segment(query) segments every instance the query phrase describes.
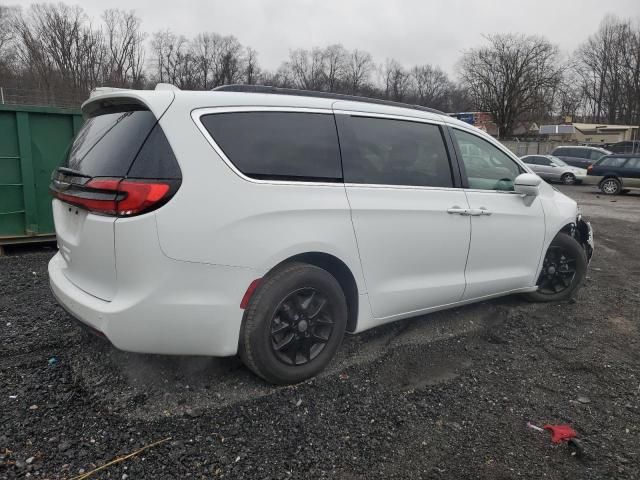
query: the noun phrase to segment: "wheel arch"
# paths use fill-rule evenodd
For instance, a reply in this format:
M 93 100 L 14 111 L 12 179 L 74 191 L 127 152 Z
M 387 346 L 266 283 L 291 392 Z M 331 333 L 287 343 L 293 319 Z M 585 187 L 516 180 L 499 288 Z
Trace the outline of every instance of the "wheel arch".
M 560 233 L 564 233 L 572 237 L 581 244 L 587 256 L 587 259 L 590 260 L 593 252 L 591 247 L 588 242 L 589 239 L 590 225 L 579 216 L 575 222 L 568 223 L 561 228 L 554 237 L 554 240 Z
M 295 262 L 305 263 L 319 267 L 327 271 L 336 278 L 342 289 L 345 295 L 348 313 L 347 324 L 347 332 L 353 332 L 356 330 L 359 311 L 359 294 L 357 282 L 351 270 L 345 262 L 333 255 L 324 252 L 312 251 L 293 255 L 283 260 L 269 270 L 265 276 L 275 269 L 280 267 L 285 264 Z

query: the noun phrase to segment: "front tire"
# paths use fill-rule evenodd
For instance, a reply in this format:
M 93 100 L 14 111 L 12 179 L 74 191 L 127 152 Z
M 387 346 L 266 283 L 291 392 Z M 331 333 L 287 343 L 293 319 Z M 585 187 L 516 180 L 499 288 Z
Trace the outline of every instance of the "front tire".
M 572 185 L 576 183 L 576 176 L 571 173 L 566 173 L 561 176 L 561 182 L 565 185 Z
M 342 341 L 347 324 L 347 305 L 344 293 L 338 281 L 328 272 L 318 267 L 302 263 L 289 263 L 278 268 L 265 278 L 253 296 L 245 313 L 239 348 L 241 357 L 246 366 L 266 381 L 277 384 L 292 384 L 311 378 L 324 369 L 334 356 Z
M 565 233 L 559 233 L 552 242 L 545 256 L 541 273 L 538 279 L 538 291 L 526 294 L 529 300 L 536 302 L 549 302 L 567 300 L 580 288 L 586 276 L 588 262 L 584 249 L 576 239 Z
M 599 186 L 601 191 L 605 194 L 610 195 L 616 195 L 620 193 L 622 189 L 622 185 L 620 181 L 615 178 L 612 177 L 603 179 Z

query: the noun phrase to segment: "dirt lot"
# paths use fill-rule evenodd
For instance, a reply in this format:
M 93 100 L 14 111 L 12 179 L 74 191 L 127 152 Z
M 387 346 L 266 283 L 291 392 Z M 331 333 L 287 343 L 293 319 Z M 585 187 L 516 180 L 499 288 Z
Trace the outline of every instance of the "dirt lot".
M 530 304 L 515 296 L 397 323 L 346 339 L 338 357 L 321 377 L 294 387 L 272 388 L 254 377 L 235 359 L 175 358 L 126 354 L 84 333 L 55 303 L 49 292 L 46 266 L 53 248 L 19 249 L 0 259 L 0 477 L 70 478 L 153 442 L 171 437 L 168 441 L 96 474 L 95 478 L 390 478 L 640 478 L 640 193 L 613 198 L 598 195 L 591 187 L 561 188 L 579 201 L 595 228 L 596 252 L 586 285 L 572 302 L 560 304 Z M 527 423 L 570 423 L 582 437 L 586 453 L 581 459 L 570 455 L 568 447 L 551 445 L 548 435 L 526 429 Z

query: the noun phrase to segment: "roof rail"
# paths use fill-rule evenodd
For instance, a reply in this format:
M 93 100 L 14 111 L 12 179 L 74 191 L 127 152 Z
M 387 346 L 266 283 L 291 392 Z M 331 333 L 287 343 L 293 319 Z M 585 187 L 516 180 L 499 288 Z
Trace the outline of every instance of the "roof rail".
M 351 95 L 331 93 L 329 92 L 315 91 L 259 85 L 230 84 L 214 88 L 213 91 L 234 92 L 255 93 L 289 95 L 331 99 L 347 101 L 351 101 L 368 103 L 407 108 L 438 114 L 445 115 L 446 114 L 438 110 L 423 106 L 373 98 Z

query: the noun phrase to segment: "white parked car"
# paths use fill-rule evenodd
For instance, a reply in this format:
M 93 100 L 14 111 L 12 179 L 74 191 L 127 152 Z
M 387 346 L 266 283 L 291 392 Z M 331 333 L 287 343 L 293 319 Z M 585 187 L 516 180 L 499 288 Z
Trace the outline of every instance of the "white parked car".
M 585 181 L 587 174 L 587 170 L 582 168 L 572 166 L 567 164 L 559 158 L 551 155 L 527 155 L 520 158 L 534 172 L 544 179 L 550 181 L 560 182 L 566 185 L 580 184 Z
M 154 353 L 223 356 L 239 354 L 250 369 L 272 383 L 293 383 L 318 374 L 335 355 L 345 332 L 357 333 L 388 322 L 504 295 L 523 293 L 536 302 L 568 299 L 582 283 L 593 248 L 591 226 L 581 219 L 575 202 L 549 186 L 499 142 L 470 125 L 429 109 L 359 98 L 269 88 L 230 86 L 217 91 L 195 92 L 166 88 L 153 91 L 115 90 L 94 95 L 82 107 L 86 120 L 62 167 L 54 172 L 51 187 L 59 251 L 48 264 L 52 291 L 65 310 L 123 350 Z

